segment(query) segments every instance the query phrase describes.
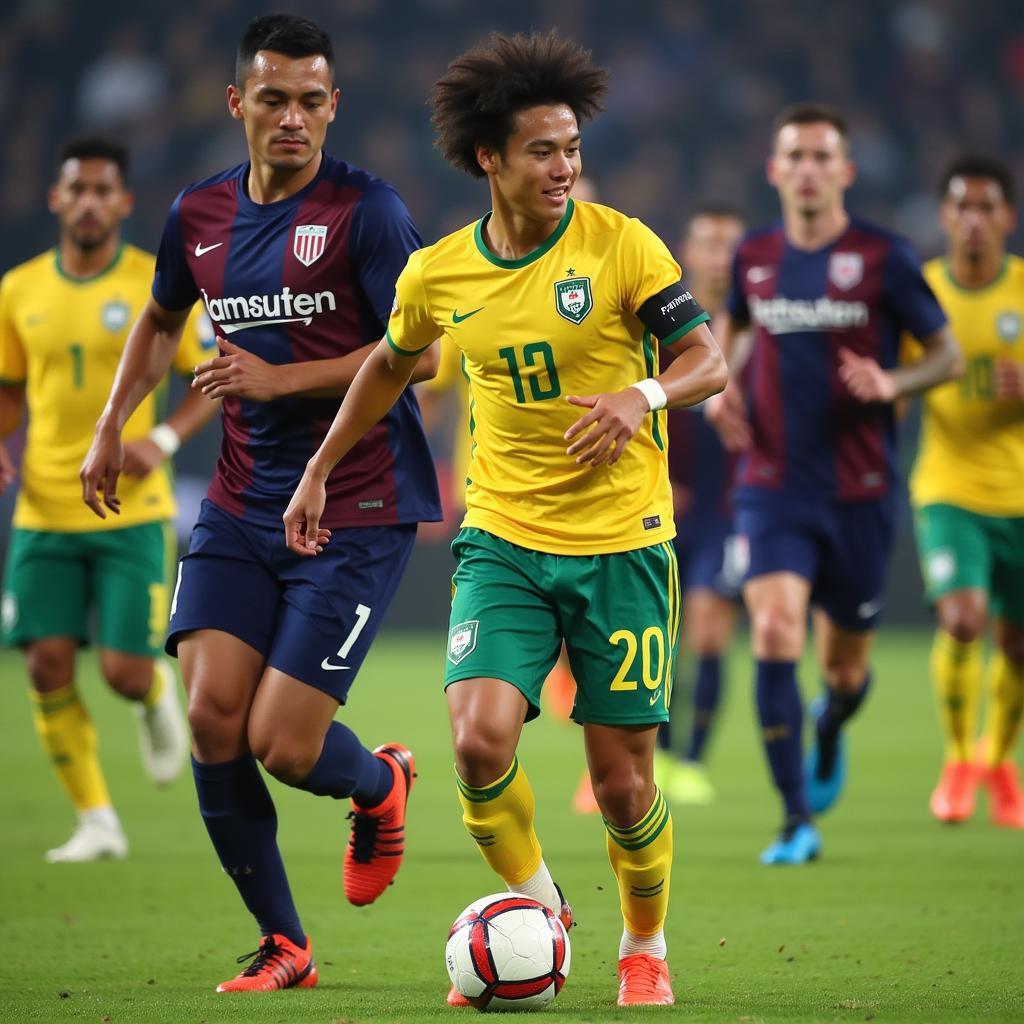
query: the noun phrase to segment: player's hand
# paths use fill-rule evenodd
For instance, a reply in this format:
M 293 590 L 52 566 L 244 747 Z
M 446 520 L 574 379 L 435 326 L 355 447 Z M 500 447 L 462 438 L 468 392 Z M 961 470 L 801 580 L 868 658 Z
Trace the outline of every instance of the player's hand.
M 730 452 L 743 452 L 749 450 L 753 442 L 752 430 L 748 419 L 742 394 L 738 387 L 730 382 L 722 392 L 706 399 L 702 406 L 704 417 L 716 430 L 725 449 Z
M 331 531 L 319 526 L 326 502 L 326 493 L 324 479 L 307 468 L 283 516 L 287 548 L 302 556 L 314 556 L 320 553 L 331 538 Z
M 996 359 L 993 366 L 993 394 L 998 399 L 1024 399 L 1024 364 L 1008 359 Z
M 83 500 L 99 518 L 106 519 L 105 507 L 116 514 L 120 514 L 120 501 L 116 493 L 118 477 L 122 468 L 124 456 L 120 432 L 106 427 L 102 420 L 97 425 L 95 436 L 80 470 Z M 99 497 L 101 491 L 103 496 L 102 504 Z
M 210 399 L 218 399 L 228 396 L 235 396 L 253 401 L 269 401 L 281 396 L 281 368 L 271 364 L 218 335 L 217 342 L 222 354 L 195 367 L 192 387 L 199 390 Z
M 840 364 L 838 370 L 838 376 L 853 396 L 862 403 L 878 402 L 887 403 L 894 401 L 898 396 L 897 385 L 892 375 L 881 367 L 875 359 L 856 355 L 852 350 L 842 346 L 839 350 Z
M 4 444 L 0 442 L 0 494 L 4 493 L 7 487 L 14 482 L 16 475 L 16 468 L 13 460 Z
M 143 438 L 125 444 L 122 471 L 126 476 L 141 478 L 147 475 L 162 464 L 165 458 L 163 451 L 149 438 Z
M 650 411 L 647 400 L 637 388 L 628 387 L 620 391 L 589 396 L 566 396 L 569 403 L 589 410 L 566 431 L 564 438 L 570 442 L 566 455 L 575 456 L 576 464 L 595 467 L 604 464 L 613 465 L 621 456 L 626 445 L 639 429 L 645 417 Z

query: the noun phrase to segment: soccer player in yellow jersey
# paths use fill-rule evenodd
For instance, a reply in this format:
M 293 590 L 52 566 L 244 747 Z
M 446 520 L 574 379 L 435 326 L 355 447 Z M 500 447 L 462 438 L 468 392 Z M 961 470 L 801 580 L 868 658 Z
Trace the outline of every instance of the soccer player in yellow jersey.
M 690 406 L 725 387 L 725 367 L 702 310 L 680 281 L 681 270 L 664 245 L 642 223 L 597 204 L 575 203 L 570 196 L 581 169 L 579 123 L 599 111 L 607 76 L 576 43 L 552 35 L 497 36 L 458 57 L 435 86 L 431 102 L 439 147 L 450 163 L 489 184 L 491 209 L 482 219 L 413 254 L 400 277 L 386 337 L 363 365 L 319 451 L 313 456 L 284 517 L 288 547 L 314 557 L 324 542 L 318 531 L 327 472 L 398 398 L 420 354 L 442 333 L 462 351 L 472 394 L 474 444 L 463 527 L 453 546 L 457 558 L 445 679 L 463 821 L 487 862 L 511 889 L 540 900 L 569 923 L 572 915 L 543 860 L 534 825 L 534 798 L 516 750 L 523 724 L 537 715 L 541 688 L 564 639 L 578 687 L 573 717 L 581 724 L 625 925 L 619 949 L 619 1005 L 673 1003 L 664 936 L 672 858 L 672 831 L 668 805 L 652 779 L 657 724 L 666 720 L 679 622 L 678 574 L 671 541 L 674 531 L 665 439 L 665 406 Z M 669 370 L 659 375 L 656 337 L 677 355 Z
M 910 483 L 923 574 L 939 620 L 930 662 L 946 743 L 946 761 L 929 806 L 940 821 L 959 822 L 972 816 L 977 783 L 986 781 L 994 823 L 1024 829 L 1024 801 L 1012 756 L 1024 705 L 1024 259 L 1007 253 L 1004 243 L 1016 224 L 1014 181 L 1006 165 L 988 157 L 964 156 L 951 164 L 942 178 L 941 225 L 947 239 L 946 255 L 927 264 L 923 272 L 946 312 L 963 349 L 967 367 L 964 378 L 926 393 L 920 448 Z M 985 734 L 975 763 L 975 730 L 982 679 L 982 638 L 991 617 L 995 647 L 988 661 L 989 701 Z
M 128 845 L 111 801 L 97 755 L 97 736 L 74 683 L 76 650 L 88 642 L 90 614 L 96 613 L 100 668 L 112 689 L 136 703 L 144 767 L 156 783 L 168 783 L 182 771 L 187 753 L 187 737 L 172 670 L 159 657 L 168 615 L 167 567 L 173 535 L 168 524 L 175 508 L 164 460 L 216 411 L 216 404 L 191 391 L 165 423 L 160 421 L 158 400 L 152 397 L 139 409 L 128 427 L 122 516 L 101 524 L 82 503 L 78 470 L 109 391 L 129 327 L 148 297 L 154 262 L 150 255 L 121 241 L 120 225 L 132 209 L 132 196 L 126 185 L 128 151 L 114 143 L 97 138 L 75 140 L 65 147 L 48 202 L 59 223 L 59 245 L 9 271 L 0 282 L 0 439 L 12 434 L 28 409 L 28 432 L 5 572 L 2 614 L 2 642 L 24 649 L 32 689 L 33 717 L 40 740 L 79 816 L 70 841 L 46 853 L 50 863 L 125 856 Z M 212 331 L 201 335 L 194 315 L 175 364 L 184 375 L 209 355 Z M 9 459 L 0 489 L 14 478 Z

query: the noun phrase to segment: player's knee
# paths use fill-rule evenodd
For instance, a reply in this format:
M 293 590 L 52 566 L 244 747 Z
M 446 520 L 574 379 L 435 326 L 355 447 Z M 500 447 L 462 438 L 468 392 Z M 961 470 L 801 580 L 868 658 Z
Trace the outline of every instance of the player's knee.
M 267 772 L 279 781 L 294 786 L 300 783 L 309 776 L 317 761 L 317 754 L 285 739 L 277 738 L 268 742 L 254 743 L 250 736 L 250 746 L 255 757 L 260 761 Z
M 497 730 L 478 722 L 463 721 L 453 726 L 453 745 L 457 770 L 461 779 L 470 786 L 479 787 L 485 786 L 495 781 L 508 770 L 514 756 L 514 749 L 508 740 Z
M 146 696 L 153 682 L 153 671 L 151 667 L 140 670 L 137 666 L 124 665 L 117 663 L 109 664 L 104 662 L 102 669 L 104 677 L 109 686 L 116 692 L 127 699 L 136 701 L 141 700 Z
M 826 666 L 824 674 L 826 682 L 829 688 L 841 694 L 853 694 L 859 691 L 864 685 L 868 671 L 868 666 L 865 662 L 857 660 L 830 663 Z
M 984 626 L 984 615 L 981 611 L 970 606 L 959 604 L 955 604 L 940 608 L 940 622 L 941 628 L 958 642 L 964 644 L 973 642 L 981 636 Z
M 604 816 L 618 827 L 625 828 L 637 823 L 651 807 L 653 784 L 631 759 L 611 766 L 607 770 L 594 772 L 592 779 L 595 797 Z
M 1016 666 L 1024 666 L 1024 630 L 1005 630 L 999 638 L 999 646 L 1005 658 Z
M 800 619 L 782 606 L 774 605 L 758 610 L 752 618 L 752 627 L 754 647 L 758 657 L 773 659 L 790 659 L 797 656 L 802 645 L 802 623 Z
M 188 721 L 196 753 L 200 760 L 216 762 L 238 756 L 245 747 L 245 717 L 236 709 L 228 708 L 194 691 L 189 700 Z
M 54 691 L 70 684 L 73 680 L 73 662 L 69 664 L 66 658 L 57 652 L 43 647 L 30 647 L 26 653 L 27 670 L 33 687 L 37 692 L 45 693 Z

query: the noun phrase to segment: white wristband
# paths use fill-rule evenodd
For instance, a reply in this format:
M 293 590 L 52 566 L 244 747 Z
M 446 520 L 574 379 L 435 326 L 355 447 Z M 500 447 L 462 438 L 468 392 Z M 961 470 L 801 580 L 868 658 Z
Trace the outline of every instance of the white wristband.
M 648 378 L 634 383 L 630 386 L 640 391 L 648 402 L 649 408 L 651 412 L 664 408 L 667 404 L 667 396 L 663 388 L 655 378 Z
M 181 439 L 173 427 L 166 423 L 160 423 L 152 428 L 147 437 L 159 448 L 165 457 L 171 457 L 178 451 L 181 445 Z

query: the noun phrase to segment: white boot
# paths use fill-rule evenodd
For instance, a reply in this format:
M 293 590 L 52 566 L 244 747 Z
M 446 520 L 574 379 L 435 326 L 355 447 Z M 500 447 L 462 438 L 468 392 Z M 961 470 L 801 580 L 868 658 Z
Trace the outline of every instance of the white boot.
M 128 843 L 116 814 L 110 806 L 81 812 L 78 824 L 70 839 L 63 845 L 45 852 L 45 860 L 49 863 L 79 863 L 105 858 L 123 859 L 128 854 Z
M 155 672 L 159 674 L 163 687 L 160 699 L 152 708 L 141 702 L 135 703 L 135 711 L 138 718 L 140 753 L 145 771 L 156 785 L 165 785 L 175 780 L 183 770 L 189 750 L 188 733 L 184 716 L 177 692 L 177 678 L 171 666 L 164 659 L 157 659 L 154 664 Z

